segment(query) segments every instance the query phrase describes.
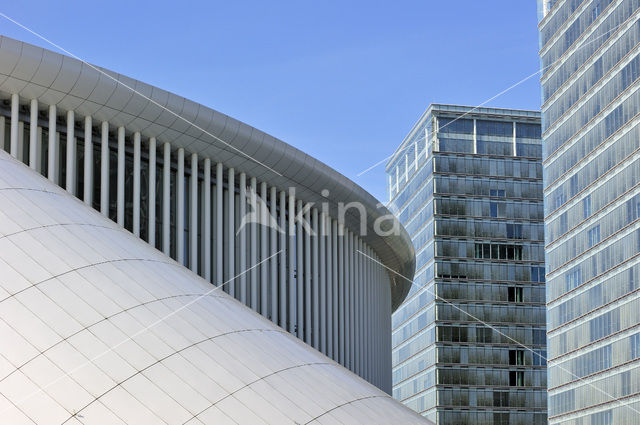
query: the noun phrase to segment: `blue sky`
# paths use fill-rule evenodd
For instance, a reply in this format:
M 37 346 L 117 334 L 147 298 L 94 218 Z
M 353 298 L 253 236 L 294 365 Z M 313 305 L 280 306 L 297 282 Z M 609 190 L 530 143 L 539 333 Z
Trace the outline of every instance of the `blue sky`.
M 450 103 L 476 106 L 539 70 L 536 5 L 533 0 L 365 1 L 186 1 L 178 5 L 168 2 L 81 1 L 49 2 L 33 1 L 4 3 L 0 11 L 18 21 L 85 60 L 176 93 L 237 118 L 307 152 L 354 180 L 381 200 L 387 200 L 383 165 L 361 176 L 357 174 L 391 154 L 430 103 Z M 487 104 L 487 106 L 527 109 L 540 108 L 539 80 L 537 75 Z M 45 47 L 53 48 L 7 20 L 0 18 L 0 33 Z

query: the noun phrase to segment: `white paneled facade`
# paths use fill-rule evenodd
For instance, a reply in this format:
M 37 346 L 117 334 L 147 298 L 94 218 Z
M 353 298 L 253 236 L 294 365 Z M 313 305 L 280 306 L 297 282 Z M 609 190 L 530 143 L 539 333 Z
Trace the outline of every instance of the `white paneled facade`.
M 6 424 L 281 424 L 427 423 L 378 389 L 228 295 L 221 287 L 213 285 L 146 243 L 7 154 L 0 151 L 0 346 L 0 416 Z

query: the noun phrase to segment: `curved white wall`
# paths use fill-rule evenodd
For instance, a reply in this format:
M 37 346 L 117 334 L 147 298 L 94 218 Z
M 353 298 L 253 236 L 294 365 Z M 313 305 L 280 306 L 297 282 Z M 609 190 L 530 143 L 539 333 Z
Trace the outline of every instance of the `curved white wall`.
M 0 145 L 21 161 L 132 232 L 285 329 L 387 392 L 391 391 L 391 312 L 407 294 L 413 271 L 413 248 L 403 228 L 399 235 L 380 237 L 371 231 L 373 220 L 385 212 L 372 209 L 375 199 L 345 177 L 287 145 L 230 118 L 184 99 L 180 108 L 176 96 L 119 75 L 117 79 L 147 95 L 148 99 L 105 77 L 96 70 L 76 60 L 0 36 L 0 97 L 7 99 L 0 107 Z M 168 109 L 180 111 L 210 133 L 239 147 L 220 149 Z M 346 203 L 356 199 L 365 207 L 365 218 L 350 209 L 344 222 L 338 222 L 337 198 Z M 243 218 L 253 210 L 250 205 L 258 205 L 254 216 L 262 223 L 272 223 L 280 227 L 251 223 L 244 225 Z M 148 100 L 154 96 L 165 99 L 166 110 Z M 366 236 L 357 233 L 362 219 L 370 230 Z M 266 166 L 261 166 L 240 153 L 239 148 Z M 408 279 L 397 278 L 395 271 L 404 274 Z M 326 198 L 320 187 L 331 192 Z
M 0 416 L 5 424 L 190 424 L 348 424 L 428 423 L 382 392 L 220 290 L 76 199 L 5 153 L 0 151 L 0 343 Z

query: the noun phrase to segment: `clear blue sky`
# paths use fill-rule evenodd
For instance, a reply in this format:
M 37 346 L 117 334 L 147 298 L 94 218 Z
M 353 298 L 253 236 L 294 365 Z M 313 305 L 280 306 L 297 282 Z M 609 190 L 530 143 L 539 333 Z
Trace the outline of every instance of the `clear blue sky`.
M 384 165 L 358 177 L 358 173 L 391 154 L 430 103 L 450 103 L 476 106 L 538 70 L 536 2 L 532 0 L 364 1 L 263 1 L 139 2 L 113 0 L 97 2 L 77 1 L 53 2 L 51 1 L 5 2 L 0 10 L 85 60 L 179 94 L 227 114 L 275 136 L 325 162 L 363 186 L 381 200 L 386 201 Z M 541 104 L 538 76 L 534 77 L 491 102 L 487 106 L 537 110 Z M 0 17 L 0 33 L 51 49 L 46 43 Z

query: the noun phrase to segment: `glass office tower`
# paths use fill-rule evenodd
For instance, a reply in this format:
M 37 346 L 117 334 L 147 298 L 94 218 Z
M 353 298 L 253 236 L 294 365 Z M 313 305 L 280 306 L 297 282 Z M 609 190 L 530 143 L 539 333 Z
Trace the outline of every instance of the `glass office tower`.
M 640 424 L 640 80 L 640 0 L 539 1 L 539 17 L 542 96 L 544 191 L 546 249 L 549 363 L 549 424 L 575 425 Z
M 387 166 L 390 206 L 411 235 L 416 251 L 416 278 L 410 294 L 393 316 L 393 396 L 438 424 L 546 424 L 546 369 L 542 181 L 540 117 L 538 112 L 439 105 L 431 105 L 399 147 Z

